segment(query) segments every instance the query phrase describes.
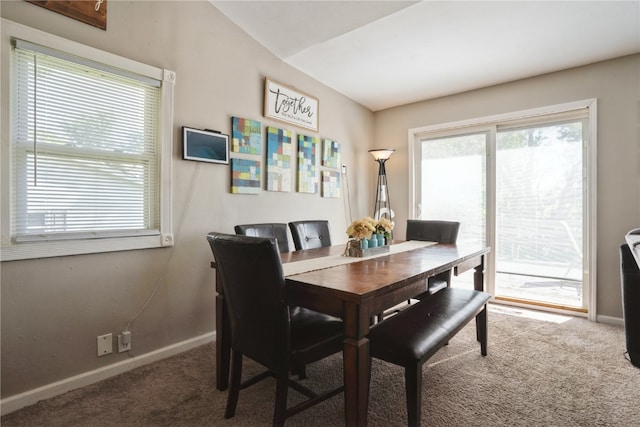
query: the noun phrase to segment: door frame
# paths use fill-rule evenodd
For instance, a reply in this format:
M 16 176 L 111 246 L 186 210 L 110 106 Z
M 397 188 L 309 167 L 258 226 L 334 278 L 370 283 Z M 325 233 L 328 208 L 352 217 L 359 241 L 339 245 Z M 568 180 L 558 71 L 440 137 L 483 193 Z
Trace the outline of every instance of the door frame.
M 487 244 L 491 247 L 495 247 L 496 196 L 495 191 L 496 179 L 495 164 L 495 137 L 497 126 L 502 123 L 533 118 L 540 116 L 563 113 L 575 110 L 586 109 L 588 113 L 588 126 L 584 148 L 584 163 L 583 174 L 585 186 L 584 190 L 583 265 L 583 288 L 587 298 L 587 318 L 591 321 L 596 321 L 597 307 L 597 291 L 596 287 L 597 269 L 596 257 L 597 247 L 597 98 L 577 101 L 458 121 L 408 129 L 408 161 L 409 165 L 408 184 L 408 218 L 416 218 L 419 187 L 416 182 L 417 170 L 416 166 L 418 145 L 422 139 L 455 133 L 471 133 L 483 130 L 492 134 L 487 145 L 486 173 L 487 191 L 487 207 L 486 228 Z M 487 291 L 495 296 L 495 257 L 491 251 L 487 259 Z M 582 313 L 544 307 L 539 307 L 546 310 L 575 315 Z

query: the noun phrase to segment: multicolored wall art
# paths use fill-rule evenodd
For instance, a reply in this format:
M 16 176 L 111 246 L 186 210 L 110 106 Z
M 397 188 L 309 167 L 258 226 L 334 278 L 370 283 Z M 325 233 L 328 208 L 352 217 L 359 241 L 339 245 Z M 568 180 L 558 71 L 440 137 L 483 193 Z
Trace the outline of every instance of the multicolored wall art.
M 291 191 L 292 185 L 291 161 L 292 153 L 292 133 L 286 130 L 269 126 L 267 129 L 267 152 L 266 156 L 267 180 L 266 190 L 271 191 L 276 191 L 287 192 Z
M 297 191 L 305 193 L 318 193 L 318 184 L 317 167 L 316 163 L 319 140 L 317 137 L 301 135 L 298 135 L 298 172 Z
M 323 139 L 323 150 L 322 165 L 331 168 L 338 169 L 340 165 L 340 155 L 341 147 L 339 142 L 327 139 Z
M 336 171 L 323 170 L 322 173 L 322 191 L 321 196 L 327 198 L 340 198 L 340 173 Z
M 261 151 L 262 133 L 261 122 L 249 119 L 240 118 L 236 117 L 232 117 L 232 151 L 236 153 L 257 154 L 259 155 L 263 152 Z
M 252 160 L 236 158 L 231 158 L 231 193 L 238 194 L 256 194 L 260 193 L 261 187 L 261 166 L 259 160 Z

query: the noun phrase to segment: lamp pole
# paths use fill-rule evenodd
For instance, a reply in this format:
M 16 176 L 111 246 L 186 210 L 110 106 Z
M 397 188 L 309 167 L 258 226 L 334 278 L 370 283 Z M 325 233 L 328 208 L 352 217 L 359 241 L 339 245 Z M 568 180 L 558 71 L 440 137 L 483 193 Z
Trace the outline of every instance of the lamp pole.
M 376 195 L 373 214 L 376 220 L 386 216 L 390 221 L 393 221 L 393 211 L 391 210 L 390 199 L 388 189 L 385 163 L 396 149 L 374 149 L 369 151 L 377 162 L 379 163 L 379 168 L 377 182 Z

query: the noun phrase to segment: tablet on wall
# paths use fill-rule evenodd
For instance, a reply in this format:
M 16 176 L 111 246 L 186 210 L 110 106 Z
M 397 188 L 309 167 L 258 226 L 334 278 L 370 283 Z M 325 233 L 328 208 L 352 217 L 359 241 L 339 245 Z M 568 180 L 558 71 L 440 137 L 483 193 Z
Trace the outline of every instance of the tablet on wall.
M 223 164 L 229 164 L 229 136 L 215 131 L 195 129 L 188 127 L 182 127 L 183 133 L 183 159 Z

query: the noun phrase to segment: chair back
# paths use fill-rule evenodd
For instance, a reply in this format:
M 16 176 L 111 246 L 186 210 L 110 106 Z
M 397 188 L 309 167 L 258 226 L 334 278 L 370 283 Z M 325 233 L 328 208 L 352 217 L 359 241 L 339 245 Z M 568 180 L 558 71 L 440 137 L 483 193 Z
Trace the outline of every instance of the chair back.
M 455 244 L 457 240 L 460 224 L 460 222 L 432 220 L 407 220 L 406 236 L 406 240 L 431 241 L 446 244 Z
M 631 363 L 635 366 L 640 367 L 640 310 L 637 309 L 640 307 L 640 269 L 635 259 L 631 248 L 626 243 L 620 246 L 620 266 L 623 316 L 626 342 L 626 347 Z
M 236 225 L 234 228 L 236 234 L 257 237 L 275 237 L 277 240 L 280 253 L 289 252 L 289 244 L 287 230 L 287 224 L 283 223 L 263 223 L 259 224 L 250 224 Z
M 290 320 L 288 306 L 286 302 L 285 283 L 280 256 L 275 238 L 264 238 L 216 233 L 210 233 L 207 237 L 215 259 L 229 313 L 231 332 L 231 347 L 266 367 L 277 374 L 287 369 L 290 351 Z
M 322 247 L 331 246 L 331 240 L 328 220 L 307 220 L 305 221 L 298 221 L 290 222 L 289 225 L 296 250 L 310 249 Z

